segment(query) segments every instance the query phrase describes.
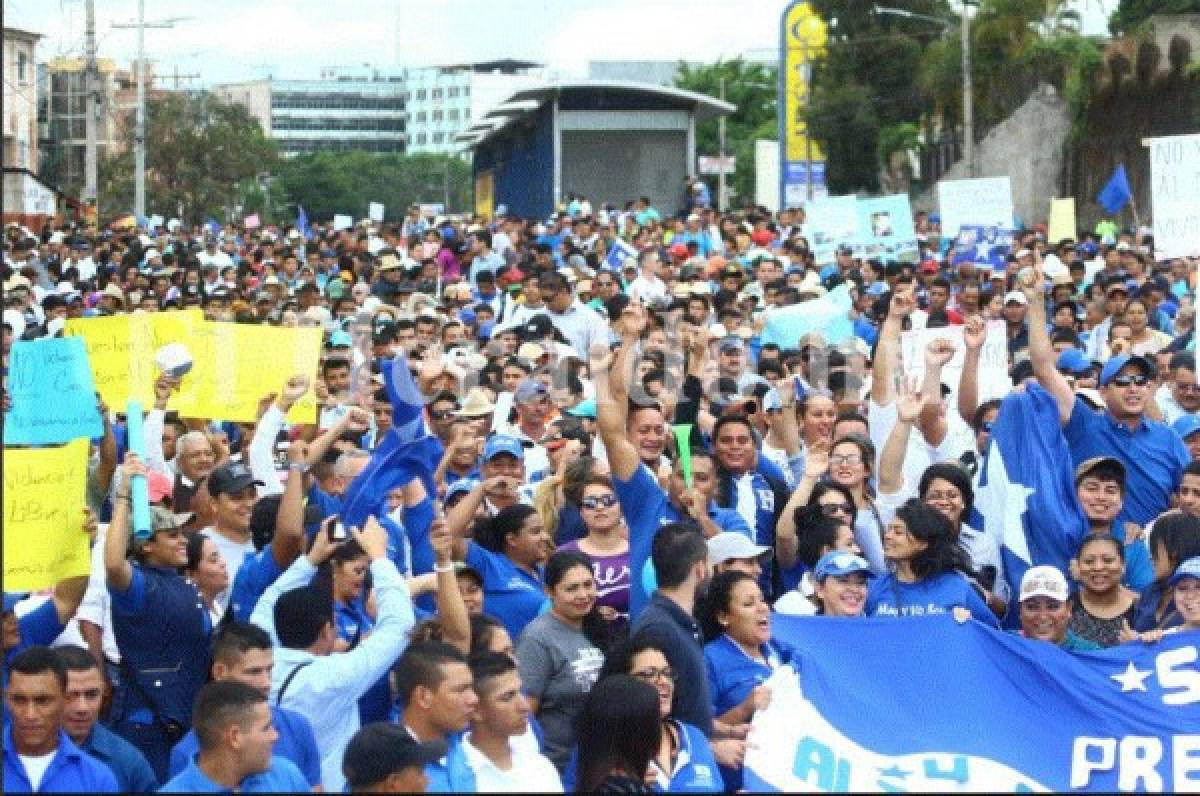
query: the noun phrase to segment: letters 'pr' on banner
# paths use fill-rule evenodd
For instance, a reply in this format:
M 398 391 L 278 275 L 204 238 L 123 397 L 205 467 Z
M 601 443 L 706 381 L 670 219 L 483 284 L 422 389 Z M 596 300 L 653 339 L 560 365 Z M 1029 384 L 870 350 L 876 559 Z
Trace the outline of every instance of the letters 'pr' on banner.
M 891 791 L 1024 792 L 1082 790 L 1099 791 L 1195 792 L 1200 786 L 1200 632 L 1179 632 L 1152 646 L 1138 643 L 1096 652 L 1071 654 L 1051 643 L 1031 640 L 940 615 L 897 620 L 893 618 L 850 619 L 776 616 L 776 638 L 799 649 L 793 667 L 778 668 L 767 683 L 773 690 L 769 706 L 755 716 L 751 737 L 757 742 L 747 752 L 745 786 L 750 791 Z
M 4 587 L 6 591 L 32 591 L 51 586 L 63 578 L 89 574 L 90 552 L 88 537 L 83 531 L 89 440 L 81 438 L 60 447 L 26 448 L 5 447 L 3 453 L 4 483 L 3 505 L 4 517 L 3 531 Z

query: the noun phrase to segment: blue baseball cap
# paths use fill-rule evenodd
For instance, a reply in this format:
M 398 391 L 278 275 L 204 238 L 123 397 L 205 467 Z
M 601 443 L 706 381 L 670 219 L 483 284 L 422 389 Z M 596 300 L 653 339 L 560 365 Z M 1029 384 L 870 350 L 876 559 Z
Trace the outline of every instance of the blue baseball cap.
M 1070 348 L 1063 351 L 1059 356 L 1055 367 L 1060 371 L 1067 371 L 1074 375 L 1080 375 L 1090 373 L 1092 366 L 1092 362 L 1081 350 L 1074 348 Z
M 490 339 L 494 332 L 496 326 L 496 322 L 492 320 L 480 322 L 477 331 L 477 338 L 482 341 L 490 340 Z
M 592 419 L 596 419 L 597 415 L 597 407 L 595 399 L 585 399 L 575 406 L 566 410 L 566 414 L 574 416 Z
M 548 388 L 543 384 L 535 379 L 527 378 L 520 383 L 514 392 L 514 403 L 519 404 L 528 403 L 539 400 L 543 397 L 549 394 Z
M 335 330 L 330 336 L 328 345 L 331 347 L 352 347 L 353 343 L 353 338 L 347 331 L 341 330 Z
M 457 481 L 449 486 L 443 499 L 444 503 L 449 503 L 452 498 L 460 494 L 465 494 L 470 492 L 479 484 L 478 480 L 471 478 L 464 478 Z
M 19 592 L 9 592 L 5 591 L 3 595 L 3 614 L 7 614 L 14 611 L 16 605 L 27 597 L 29 593 Z
M 820 582 L 830 575 L 837 576 L 842 576 L 858 572 L 863 572 L 869 577 L 873 577 L 869 563 L 861 557 L 848 552 L 836 551 L 824 554 L 817 563 L 814 572 L 814 580 Z
M 510 454 L 522 462 L 524 459 L 524 448 L 520 440 L 512 436 L 506 435 L 493 435 L 487 439 L 483 453 L 483 461 L 489 461 L 496 456 L 502 454 Z
M 888 288 L 886 283 L 882 282 L 875 282 L 866 288 L 866 295 L 871 296 L 879 296 L 887 292 Z
M 1111 358 L 1104 364 L 1098 384 L 1103 387 L 1108 386 L 1109 382 L 1126 366 L 1132 364 L 1142 369 L 1145 375 L 1150 376 L 1154 373 L 1153 366 L 1148 359 L 1142 356 L 1120 355 Z
M 1181 416 L 1172 424 L 1172 428 L 1182 439 L 1186 439 L 1193 434 L 1200 431 L 1200 418 L 1195 415 L 1186 414 Z
M 1173 587 L 1179 582 L 1187 578 L 1193 578 L 1200 579 L 1200 556 L 1194 556 L 1181 563 L 1169 580 L 1168 585 Z

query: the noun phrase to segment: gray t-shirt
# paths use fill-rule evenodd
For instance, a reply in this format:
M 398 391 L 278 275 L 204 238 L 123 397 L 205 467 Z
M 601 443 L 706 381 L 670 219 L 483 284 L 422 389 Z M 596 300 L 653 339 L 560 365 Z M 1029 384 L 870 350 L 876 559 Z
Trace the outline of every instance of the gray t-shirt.
M 596 680 L 604 659 L 603 654 L 579 631 L 563 623 L 549 612 L 533 620 L 522 633 L 516 648 L 519 672 L 526 692 L 539 700 L 537 718 L 543 729 L 546 755 L 562 773 L 568 762 L 575 742 L 574 721 L 583 708 L 585 697 Z

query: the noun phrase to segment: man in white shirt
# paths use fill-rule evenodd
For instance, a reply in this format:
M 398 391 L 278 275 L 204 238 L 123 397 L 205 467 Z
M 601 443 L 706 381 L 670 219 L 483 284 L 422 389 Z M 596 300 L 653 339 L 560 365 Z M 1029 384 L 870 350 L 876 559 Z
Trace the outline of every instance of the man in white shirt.
M 250 521 L 257 495 L 256 487 L 262 487 L 264 483 L 256 478 L 243 463 L 228 463 L 213 470 L 206 481 L 216 512 L 214 524 L 199 532 L 213 541 L 225 562 L 229 578 L 229 584 L 233 583 L 247 555 L 252 555 L 256 552 L 252 540 Z M 217 604 L 223 609 L 228 603 L 230 592 L 228 588 L 217 597 Z
M 632 300 L 639 300 L 647 306 L 669 303 L 670 299 L 667 286 L 659 276 L 659 270 L 661 266 L 658 250 L 653 249 L 643 250 L 639 255 L 639 263 L 640 271 L 639 276 L 629 285 L 629 294 Z
M 496 653 L 485 653 L 471 658 L 470 664 L 474 687 L 478 700 L 470 731 L 464 740 L 463 746 L 467 761 L 475 776 L 476 792 L 515 793 L 563 793 L 563 788 L 559 775 L 553 764 L 532 745 L 517 740 L 527 736 L 530 707 L 522 692 L 522 683 L 514 661 L 510 656 Z
M 547 313 L 553 324 L 585 362 L 591 346 L 598 344 L 607 345 L 610 339 L 609 325 L 600 315 L 577 300 L 566 280 L 560 273 L 542 274 L 539 281 L 539 290 L 547 306 Z
M 1169 376 L 1155 394 L 1155 400 L 1161 412 L 1164 423 L 1171 424 L 1185 415 L 1200 416 L 1200 388 L 1197 378 L 1195 355 L 1189 352 L 1178 352 L 1172 355 L 1169 365 Z

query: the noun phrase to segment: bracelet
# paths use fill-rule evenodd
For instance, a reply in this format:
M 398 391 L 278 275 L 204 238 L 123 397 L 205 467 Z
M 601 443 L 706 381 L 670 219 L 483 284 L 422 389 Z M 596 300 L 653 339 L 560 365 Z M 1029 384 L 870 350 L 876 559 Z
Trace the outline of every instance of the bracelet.
M 440 573 L 453 572 L 455 569 L 454 563 L 443 565 L 435 563 L 433 569 L 435 573 Z
M 302 474 L 306 474 L 310 469 L 311 465 L 305 462 L 291 462 L 288 466 L 288 471 L 297 470 Z

